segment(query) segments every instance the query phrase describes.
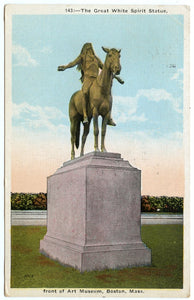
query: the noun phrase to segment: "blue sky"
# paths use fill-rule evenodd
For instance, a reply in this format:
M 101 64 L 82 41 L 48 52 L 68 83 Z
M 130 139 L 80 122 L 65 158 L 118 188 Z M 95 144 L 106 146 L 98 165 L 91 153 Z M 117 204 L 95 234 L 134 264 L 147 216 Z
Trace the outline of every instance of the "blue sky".
M 124 116 L 119 125 L 121 130 L 150 130 L 154 127 L 165 135 L 166 131 L 182 131 L 182 109 L 183 97 L 182 93 L 183 63 L 183 17 L 175 15 L 167 16 L 118 15 L 72 16 L 57 15 L 21 16 L 15 15 L 13 19 L 13 99 L 14 104 L 28 103 L 34 106 L 38 105 L 42 107 L 56 107 L 66 115 L 70 97 L 74 91 L 81 87 L 79 79 L 80 75 L 75 68 L 61 72 L 57 72 L 57 66 L 71 61 L 77 57 L 83 44 L 88 41 L 92 42 L 97 55 L 104 61 L 105 55 L 100 46 L 121 48 L 121 63 L 122 67 L 121 76 L 125 82 L 124 86 L 114 81 L 113 90 L 114 97 L 124 97 L 122 107 Z M 116 110 L 120 102 L 116 99 L 113 105 L 113 115 L 116 119 L 118 114 Z M 53 118 L 52 122 L 62 122 Z M 64 124 L 68 124 L 68 120 L 64 119 Z M 13 124 L 18 124 L 16 119 Z
M 171 145 L 167 152 L 177 151 L 177 147 L 182 150 L 183 128 L 183 94 L 184 20 L 182 15 L 70 15 L 60 15 L 13 15 L 12 20 L 12 93 L 13 113 L 12 117 L 13 135 L 16 143 L 22 143 L 21 137 L 27 137 L 34 143 L 54 139 L 64 141 L 60 149 L 65 148 L 70 154 L 70 139 L 68 109 L 69 99 L 74 92 L 81 88 L 80 73 L 74 68 L 61 72 L 57 72 L 58 65 L 67 64 L 78 56 L 82 47 L 85 42 L 92 42 L 96 55 L 104 62 L 105 56 L 101 46 L 121 49 L 121 64 L 122 68 L 120 76 L 126 83 L 122 86 L 115 80 L 113 84 L 113 109 L 112 114 L 117 126 L 113 128 L 108 127 L 107 140 L 107 147 L 108 151 L 124 153 L 128 157 L 128 153 L 135 152 L 132 160 L 136 161 L 135 156 L 140 156 L 146 159 L 142 153 L 157 152 L 161 149 L 165 149 Z M 88 151 L 93 151 L 92 133 L 90 135 Z M 132 143 L 137 148 L 130 149 Z M 111 144 L 111 139 L 117 142 Z M 68 154 L 65 159 L 70 159 Z M 150 143 L 153 147 L 150 151 Z

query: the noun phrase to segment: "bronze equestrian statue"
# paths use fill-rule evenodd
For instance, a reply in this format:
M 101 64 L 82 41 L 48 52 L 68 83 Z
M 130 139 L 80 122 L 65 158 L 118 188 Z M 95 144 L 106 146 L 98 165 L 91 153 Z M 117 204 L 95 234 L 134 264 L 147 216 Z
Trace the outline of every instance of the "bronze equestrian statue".
M 71 159 L 75 158 L 74 144 L 77 148 L 79 147 L 80 123 L 83 122 L 84 128 L 82 139 L 81 151 L 80 156 L 84 155 L 84 146 L 89 130 L 91 120 L 93 117 L 94 131 L 94 147 L 95 151 L 99 151 L 98 146 L 98 136 L 99 132 L 98 125 L 98 115 L 102 116 L 101 146 L 101 151 L 106 153 L 104 142 L 106 131 L 106 126 L 109 125 L 115 126 L 115 124 L 111 117 L 112 101 L 111 89 L 113 78 L 116 78 L 121 84 L 125 83 L 116 75 L 120 74 L 121 67 L 120 64 L 120 50 L 113 49 L 101 48 L 107 53 L 104 65 L 95 54 L 91 43 L 86 43 L 83 47 L 81 52 L 77 59 L 65 66 L 63 65 L 58 67 L 58 71 L 62 71 L 73 66 L 78 65 L 78 70 L 81 70 L 82 74 L 81 80 L 83 83 L 82 90 L 75 92 L 70 99 L 69 108 L 69 114 L 71 125 Z M 103 70 L 99 73 L 99 68 Z

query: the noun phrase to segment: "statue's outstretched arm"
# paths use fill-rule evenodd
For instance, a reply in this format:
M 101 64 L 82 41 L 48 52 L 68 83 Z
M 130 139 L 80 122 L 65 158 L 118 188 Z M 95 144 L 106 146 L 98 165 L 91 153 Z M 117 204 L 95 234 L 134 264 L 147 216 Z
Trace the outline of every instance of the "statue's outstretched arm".
M 68 68 L 72 68 L 73 67 L 81 62 L 81 56 L 79 55 L 75 60 L 66 65 L 64 65 L 58 66 L 58 71 L 63 71 Z

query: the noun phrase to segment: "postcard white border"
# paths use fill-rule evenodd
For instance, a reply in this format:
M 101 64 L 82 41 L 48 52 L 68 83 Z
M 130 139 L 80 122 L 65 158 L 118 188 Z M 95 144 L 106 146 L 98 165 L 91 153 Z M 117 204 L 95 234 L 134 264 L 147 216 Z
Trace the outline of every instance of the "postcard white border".
M 5 284 L 6 294 L 7 296 L 22 297 L 24 296 L 39 297 L 45 296 L 43 289 L 14 289 L 9 287 L 10 277 L 10 214 L 10 200 L 8 202 L 11 183 L 10 181 L 11 175 L 11 162 L 10 158 L 11 151 L 10 144 L 11 146 L 10 135 L 11 125 L 10 120 L 7 116 L 11 111 L 11 81 L 9 80 L 11 77 L 11 68 L 10 64 L 11 60 L 11 16 L 15 14 L 61 14 L 62 9 L 66 7 L 97 7 L 110 8 L 108 4 L 85 5 L 78 4 L 74 5 L 54 4 L 39 4 L 13 5 L 15 4 L 6 6 L 5 17 L 5 38 L 5 117 L 5 150 L 5 214 L 5 277 L 6 279 Z M 189 57 L 189 6 L 183 5 L 160 5 L 160 8 L 168 7 L 168 14 L 182 14 L 185 16 L 184 29 L 185 44 L 184 49 L 184 74 L 187 74 L 184 78 L 184 101 L 185 105 L 184 110 L 185 120 L 184 125 L 186 129 L 185 140 L 185 172 L 187 180 L 185 183 L 185 196 L 184 227 L 184 286 L 183 290 L 179 290 L 143 289 L 144 294 L 138 294 L 116 295 L 120 297 L 171 297 L 189 297 L 189 273 L 188 271 L 190 266 L 189 251 L 189 210 L 190 206 L 189 183 L 189 173 L 190 167 L 188 158 L 189 156 L 189 93 L 189 68 L 190 62 Z M 154 5 L 120 5 L 111 3 L 112 6 L 119 8 L 119 7 L 142 8 L 154 8 L 158 6 Z M 97 295 L 78 294 L 77 292 L 76 297 L 88 297 L 95 296 Z M 113 297 L 113 294 L 109 295 L 105 293 L 104 297 Z M 68 297 L 65 293 L 57 296 Z

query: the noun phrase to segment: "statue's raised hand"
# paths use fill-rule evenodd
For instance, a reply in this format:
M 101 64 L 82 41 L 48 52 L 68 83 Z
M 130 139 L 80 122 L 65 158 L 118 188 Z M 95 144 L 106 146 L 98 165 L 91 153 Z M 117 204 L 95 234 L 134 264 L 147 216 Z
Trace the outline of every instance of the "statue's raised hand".
M 62 65 L 57 67 L 59 68 L 56 70 L 60 71 L 64 71 L 66 68 L 66 66 Z

